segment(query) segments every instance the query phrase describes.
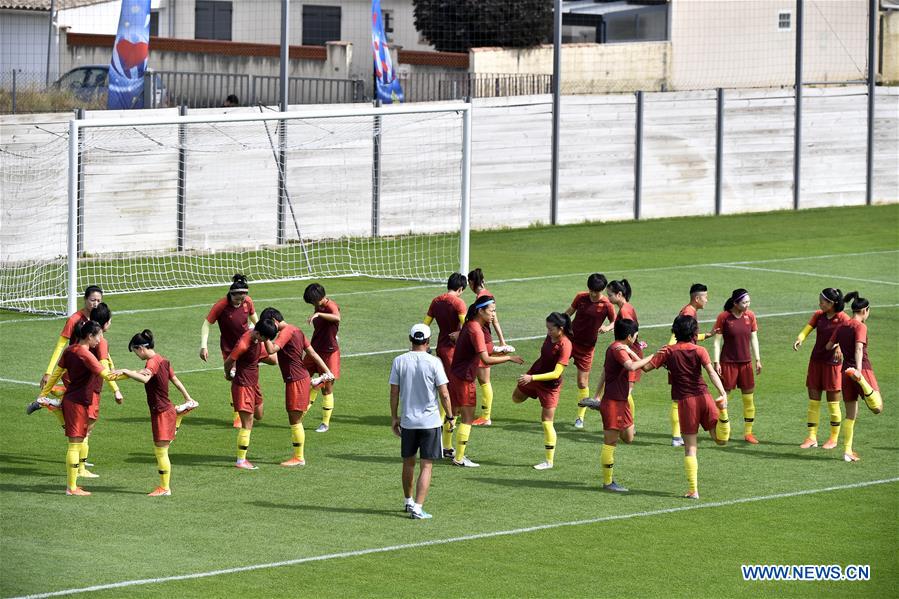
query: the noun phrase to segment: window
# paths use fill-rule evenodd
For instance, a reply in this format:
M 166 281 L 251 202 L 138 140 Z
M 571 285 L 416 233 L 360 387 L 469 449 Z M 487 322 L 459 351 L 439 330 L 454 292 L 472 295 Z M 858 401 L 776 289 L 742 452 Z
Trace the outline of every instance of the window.
M 778 12 L 778 22 L 777 27 L 778 31 L 792 31 L 792 12 L 790 11 L 783 10 Z
M 232 2 L 215 0 L 197 0 L 195 6 L 195 39 L 232 40 Z
M 151 10 L 150 14 L 149 35 L 153 37 L 159 37 L 159 10 Z
M 386 39 L 389 43 L 393 43 L 394 39 L 393 35 L 394 31 L 393 10 L 382 10 L 382 20 Z
M 339 41 L 341 37 L 341 7 L 336 6 L 304 5 L 302 13 L 302 45 L 322 45 L 330 41 Z

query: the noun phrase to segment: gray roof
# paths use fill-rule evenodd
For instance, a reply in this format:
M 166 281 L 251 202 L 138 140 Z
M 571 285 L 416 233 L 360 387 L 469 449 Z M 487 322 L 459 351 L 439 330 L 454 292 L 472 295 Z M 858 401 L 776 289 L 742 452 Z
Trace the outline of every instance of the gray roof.
M 52 0 L 0 0 L 0 9 L 12 9 L 42 11 L 49 11 Z M 56 0 L 56 10 L 63 10 L 110 2 L 111 0 Z

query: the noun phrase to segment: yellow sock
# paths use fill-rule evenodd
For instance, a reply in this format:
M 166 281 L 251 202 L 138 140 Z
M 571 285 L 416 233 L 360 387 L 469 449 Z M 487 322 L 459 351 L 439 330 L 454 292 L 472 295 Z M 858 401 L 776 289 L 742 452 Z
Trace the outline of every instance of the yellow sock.
M 66 458 L 67 488 L 70 490 L 74 490 L 77 486 L 77 478 L 79 470 L 80 448 L 80 443 L 69 442 L 67 447 Z
M 168 447 L 154 447 L 154 453 L 157 460 L 158 472 L 160 476 L 160 487 L 169 491 L 170 487 L 171 465 L 168 453 Z
M 493 392 L 492 383 L 490 381 L 479 385 L 482 395 L 481 413 L 480 417 L 488 420 L 491 419 L 493 398 Z
M 457 428 L 456 433 L 455 460 L 460 462 L 464 458 L 471 429 L 471 424 L 460 423 Z
M 61 427 L 65 428 L 65 422 L 63 410 L 59 408 L 60 409 L 52 410 L 52 412 L 56 417 Z
M 314 404 L 317 398 L 319 393 L 319 389 L 312 389 L 310 392 L 310 407 Z
M 631 393 L 629 393 L 627 399 L 628 404 L 631 412 L 632 418 L 635 422 L 635 408 L 634 401 L 633 397 Z
M 830 434 L 829 441 L 836 442 L 839 436 L 841 425 L 842 416 L 839 401 L 835 402 L 827 402 L 828 409 L 830 417 Z
M 871 411 L 876 414 L 881 413 L 883 405 L 881 394 L 878 390 L 873 389 L 869 383 L 859 371 L 859 378 L 857 382 L 863 393 L 866 404 Z
M 302 422 L 290 425 L 294 458 L 300 460 L 304 460 L 304 453 L 305 433 Z
M 334 406 L 334 398 L 333 393 L 323 394 L 322 416 L 322 420 L 323 424 L 329 426 L 330 421 L 332 414 Z
M 754 420 L 756 410 L 754 403 L 754 393 L 747 393 L 742 395 L 744 423 L 744 435 L 752 435 Z
M 79 473 L 86 471 L 86 464 L 89 452 L 89 437 L 85 437 L 80 445 L 79 454 Z
M 578 388 L 578 392 L 577 397 L 578 401 L 588 398 L 590 396 L 590 392 L 588 388 Z M 584 421 L 587 410 L 587 407 L 578 407 L 577 414 L 577 418 Z
M 731 433 L 731 426 L 729 420 L 728 409 L 721 409 L 719 413 L 718 421 L 716 425 L 715 433 L 716 441 L 719 444 L 724 445 L 729 441 Z
M 615 446 L 603 444 L 601 454 L 602 476 L 604 485 L 612 484 L 613 480 L 614 455 Z
M 698 462 L 696 456 L 685 456 L 684 461 L 684 466 L 688 484 L 688 493 L 698 493 Z
M 843 421 L 842 425 L 844 437 L 844 454 L 853 454 L 853 443 L 855 420 L 848 418 Z
M 176 424 L 175 422 L 176 430 L 176 435 L 179 429 L 180 429 L 184 415 L 178 415 L 176 418 Z
M 859 378 L 857 382 L 862 390 L 866 396 L 872 393 L 873 389 L 868 382 L 861 373 L 859 370 Z
M 681 433 L 679 421 L 678 406 L 676 402 L 672 401 L 670 411 L 670 419 L 672 434 L 672 438 L 677 438 L 681 437 Z
M 251 430 L 243 428 L 241 428 L 238 433 L 237 440 L 237 460 L 241 461 L 246 459 L 247 454 L 250 441 Z
M 817 434 L 819 421 L 820 405 L 820 400 L 814 400 L 810 399 L 808 406 L 807 416 L 808 438 L 817 441 Z
M 450 427 L 450 424 L 444 421 L 444 424 L 442 428 L 442 447 L 447 449 L 452 447 L 452 431 Z M 458 417 L 454 417 L 452 423 L 454 427 L 458 421 Z
M 240 417 L 238 411 L 233 411 L 232 417 L 234 421 L 238 421 Z
M 553 464 L 555 449 L 557 439 L 557 435 L 552 421 L 542 421 L 542 425 L 544 433 L 544 441 L 546 462 Z

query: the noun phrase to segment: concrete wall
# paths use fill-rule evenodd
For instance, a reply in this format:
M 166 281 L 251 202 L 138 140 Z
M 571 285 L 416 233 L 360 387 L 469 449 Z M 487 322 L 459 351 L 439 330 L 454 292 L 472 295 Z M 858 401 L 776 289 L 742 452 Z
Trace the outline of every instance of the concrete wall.
M 882 82 L 895 85 L 899 83 L 899 10 L 888 11 L 882 12 L 882 45 L 883 49 L 882 64 Z

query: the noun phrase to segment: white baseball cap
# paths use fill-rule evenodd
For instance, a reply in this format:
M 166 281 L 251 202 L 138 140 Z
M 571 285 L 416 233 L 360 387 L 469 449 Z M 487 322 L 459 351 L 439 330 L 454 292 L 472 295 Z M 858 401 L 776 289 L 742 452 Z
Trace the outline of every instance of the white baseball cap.
M 413 340 L 418 341 L 425 341 L 431 337 L 431 331 L 429 326 L 422 323 L 419 323 L 412 326 L 409 335 Z

